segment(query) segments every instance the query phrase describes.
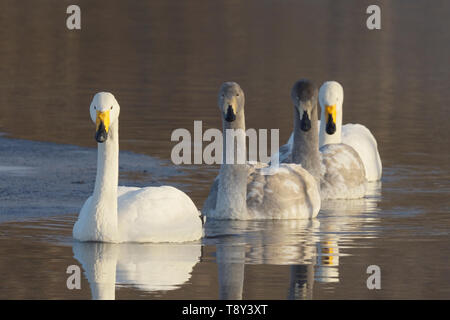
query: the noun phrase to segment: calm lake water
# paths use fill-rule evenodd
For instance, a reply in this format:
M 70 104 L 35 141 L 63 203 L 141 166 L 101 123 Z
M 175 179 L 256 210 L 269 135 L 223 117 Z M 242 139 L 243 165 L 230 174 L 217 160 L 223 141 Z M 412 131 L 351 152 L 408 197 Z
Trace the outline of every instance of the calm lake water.
M 448 93 L 450 84 L 450 1 L 378 1 L 382 11 L 382 30 L 370 32 L 366 27 L 368 1 L 272 1 L 266 0 L 228 1 L 77 1 L 82 10 L 82 30 L 69 32 L 65 26 L 67 1 L 30 1 L 3 0 L 0 4 L 0 131 L 5 133 L 0 140 L 0 299 L 88 299 L 114 295 L 116 299 L 222 299 L 383 299 L 450 298 L 450 154 Z M 88 111 L 92 95 L 102 90 L 113 92 L 121 105 L 120 132 L 120 183 L 137 186 L 171 184 L 188 193 L 200 209 L 219 167 L 202 165 L 175 166 L 170 162 L 171 132 L 179 127 L 193 130 L 193 120 L 203 120 L 203 128 L 222 128 L 215 97 L 222 81 L 236 80 L 246 92 L 246 119 L 248 128 L 280 128 L 280 145 L 290 136 L 293 120 L 289 92 L 293 83 L 304 76 L 319 84 L 327 80 L 339 80 L 345 91 L 343 123 L 362 123 L 376 136 L 383 165 L 383 181 L 371 185 L 370 195 L 361 200 L 324 202 L 318 218 L 311 221 L 207 221 L 204 239 L 190 244 L 84 244 L 75 242 L 70 235 L 80 207 L 93 190 L 97 155 L 94 130 Z M 68 265 L 82 266 L 81 290 L 67 290 Z M 381 270 L 381 290 L 367 290 L 367 266 L 378 265 Z M 95 282 L 94 266 L 106 277 L 102 283 Z M 105 259 L 99 260 L 94 253 L 103 251 Z

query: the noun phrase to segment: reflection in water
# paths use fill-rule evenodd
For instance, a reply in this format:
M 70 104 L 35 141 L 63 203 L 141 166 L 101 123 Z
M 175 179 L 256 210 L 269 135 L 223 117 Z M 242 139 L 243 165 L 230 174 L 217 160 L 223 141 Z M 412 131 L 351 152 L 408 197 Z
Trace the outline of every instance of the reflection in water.
M 290 285 L 289 290 L 288 299 L 293 300 L 308 300 L 312 299 L 313 295 L 314 271 L 314 262 L 308 265 L 294 265 L 290 267 Z
M 301 297 L 312 296 L 312 291 L 314 247 L 314 231 L 319 225 L 318 219 L 307 220 L 249 221 L 221 221 L 209 219 L 205 225 L 206 241 L 215 240 L 217 249 L 216 253 L 219 275 L 219 299 L 243 299 L 243 293 L 245 264 L 269 264 L 276 265 L 293 264 L 292 285 L 292 297 Z M 302 267 L 306 270 L 304 273 Z M 308 272 L 310 276 L 305 275 Z M 300 266 L 297 264 L 305 264 Z
M 74 242 L 73 247 L 74 257 L 82 264 L 85 274 L 90 285 L 93 299 L 115 299 L 115 285 L 132 286 L 144 291 L 166 291 L 176 289 L 190 279 L 193 268 L 199 261 L 201 254 L 201 244 L 132 244 L 84 243 Z
M 339 282 L 339 259 L 340 255 L 339 244 L 340 237 L 348 238 L 347 232 L 354 230 L 360 230 L 365 224 L 374 222 L 378 219 L 372 215 L 377 211 L 377 204 L 380 199 L 381 191 L 381 181 L 369 183 L 365 198 L 360 199 L 342 200 L 330 200 L 322 202 L 322 208 L 320 218 L 322 222 L 321 227 L 321 239 L 317 244 L 317 266 L 315 278 L 316 281 L 328 283 L 335 282 Z
M 339 249 L 338 242 L 331 237 L 331 239 L 317 243 L 317 266 L 318 266 L 316 271 L 315 280 L 321 282 L 339 282 Z
M 339 259 L 343 254 L 338 246 L 340 242 L 344 242 L 346 247 L 359 237 L 375 237 L 377 232 L 367 227 L 378 219 L 375 214 L 377 210 L 377 203 L 380 199 L 381 183 L 372 183 L 366 198 L 354 200 L 342 200 L 324 201 L 321 211 L 317 219 L 309 220 L 249 221 L 228 221 L 208 220 L 205 225 L 206 243 L 211 242 L 216 245 L 216 260 L 218 265 L 219 281 L 219 298 L 224 299 L 243 299 L 245 265 L 253 264 L 276 265 L 290 265 L 290 279 L 288 299 L 312 299 L 314 281 L 329 283 L 339 283 Z
M 232 300 L 238 300 L 242 299 L 244 276 L 245 254 L 245 244 L 238 244 L 226 243 L 226 240 L 225 243 L 217 245 L 216 250 L 216 258 L 218 266 L 219 280 L 219 299 Z

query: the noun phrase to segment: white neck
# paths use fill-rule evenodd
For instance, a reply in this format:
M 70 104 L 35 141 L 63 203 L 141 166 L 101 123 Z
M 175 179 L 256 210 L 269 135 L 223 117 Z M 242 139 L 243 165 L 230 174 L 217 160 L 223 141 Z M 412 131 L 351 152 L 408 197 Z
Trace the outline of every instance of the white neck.
M 118 134 L 118 119 L 109 127 L 108 138 L 104 143 L 98 143 L 97 172 L 95 186 L 92 200 L 93 216 L 98 240 L 110 242 L 116 242 L 118 238 L 117 198 L 119 153 Z
M 326 125 L 327 121 L 325 111 L 323 107 L 321 107 L 321 118 L 319 136 L 319 148 L 327 144 L 337 144 L 341 143 L 342 115 L 342 106 L 337 106 L 336 115 L 336 129 L 335 133 L 331 135 L 327 133 L 326 132 Z

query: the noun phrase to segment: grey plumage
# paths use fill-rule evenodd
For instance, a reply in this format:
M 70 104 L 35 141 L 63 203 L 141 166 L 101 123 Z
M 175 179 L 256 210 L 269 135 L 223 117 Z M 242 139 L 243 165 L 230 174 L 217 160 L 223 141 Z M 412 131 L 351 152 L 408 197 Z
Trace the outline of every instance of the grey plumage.
M 290 161 L 299 164 L 314 176 L 320 184 L 321 199 L 335 199 L 360 198 L 364 196 L 366 188 L 365 169 L 363 164 L 359 156 L 354 149 L 347 145 L 343 144 L 338 144 L 326 145 L 319 149 L 317 88 L 308 80 L 299 80 L 292 88 L 291 95 L 294 105 L 294 129 L 292 149 L 291 154 L 287 153 L 291 147 L 287 144 L 280 148 L 280 158 L 284 158 L 283 162 Z M 310 128 L 306 131 L 302 127 L 302 123 L 305 113 L 310 116 Z
M 313 177 L 298 164 L 281 164 L 278 169 L 269 169 L 266 164 L 251 165 L 247 164 L 236 164 L 238 151 L 245 151 L 245 133 L 244 94 L 239 84 L 228 82 L 223 84 L 219 92 L 219 107 L 221 111 L 224 134 L 224 148 L 223 152 L 224 162 L 227 158 L 227 143 L 233 142 L 234 164 L 222 163 L 219 175 L 214 181 L 209 194 L 202 209 L 202 213 L 208 217 L 220 219 L 298 219 L 315 217 L 320 209 L 320 197 L 317 184 Z M 227 141 L 226 129 L 241 130 L 241 134 L 237 134 L 232 141 Z M 266 170 L 273 170 L 268 175 Z M 241 149 L 237 150 L 240 142 Z

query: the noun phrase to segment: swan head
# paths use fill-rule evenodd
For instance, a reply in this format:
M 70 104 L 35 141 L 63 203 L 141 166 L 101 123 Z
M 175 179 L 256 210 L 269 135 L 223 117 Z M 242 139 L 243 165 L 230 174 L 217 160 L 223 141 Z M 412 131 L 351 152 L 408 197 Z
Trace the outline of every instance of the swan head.
M 306 132 L 311 129 L 311 119 L 313 112 L 316 112 L 317 104 L 317 89 L 315 85 L 310 81 L 305 79 L 301 79 L 294 84 L 291 91 L 291 98 L 294 104 L 294 106 L 298 111 L 300 116 L 301 126 L 301 130 Z
M 240 86 L 235 82 L 224 82 L 219 90 L 218 99 L 218 105 L 221 112 L 225 121 L 229 122 L 233 122 L 238 114 L 243 112 L 244 105 L 245 99 L 244 93 Z
M 327 134 L 333 134 L 336 132 L 336 128 L 337 114 L 341 114 L 344 95 L 343 92 L 343 87 L 338 82 L 334 81 L 327 81 L 320 87 L 319 94 L 319 103 L 321 107 L 323 115 L 325 115 L 326 125 L 325 129 Z
M 96 129 L 95 138 L 98 143 L 102 143 L 106 141 L 108 137 L 109 130 L 112 124 L 118 119 L 120 111 L 120 107 L 118 103 L 113 94 L 106 92 L 99 92 L 94 96 L 90 106 L 90 113 L 91 119 L 96 125 Z

